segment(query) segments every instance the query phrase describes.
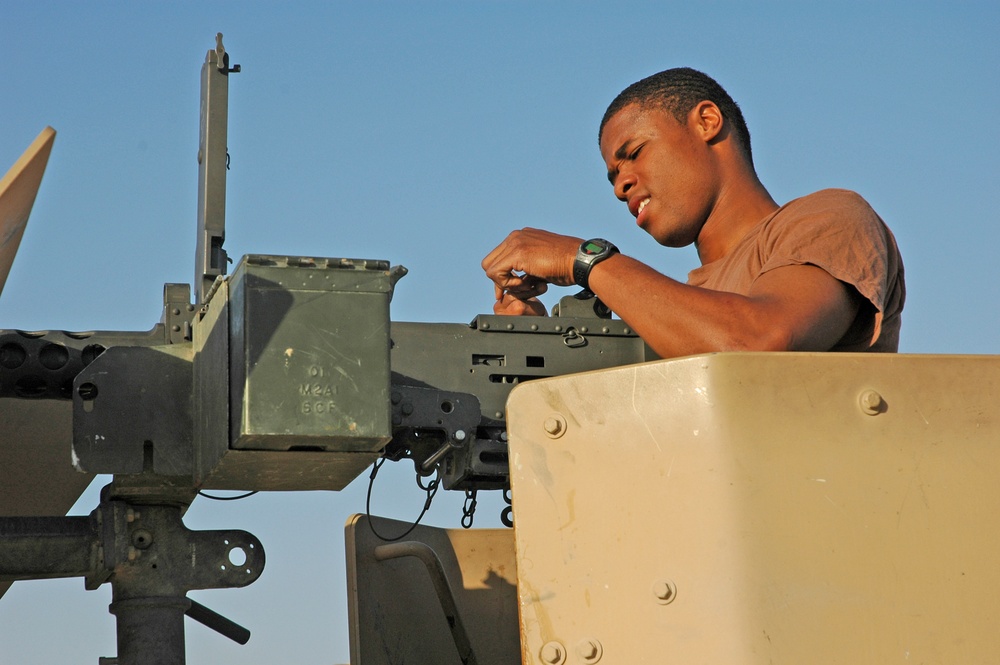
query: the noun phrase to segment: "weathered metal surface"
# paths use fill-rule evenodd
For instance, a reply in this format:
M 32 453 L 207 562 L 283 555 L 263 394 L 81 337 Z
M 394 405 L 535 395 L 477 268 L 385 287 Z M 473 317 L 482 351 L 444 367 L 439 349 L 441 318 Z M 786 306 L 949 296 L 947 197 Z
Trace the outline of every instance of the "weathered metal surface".
M 530 383 L 513 390 L 508 407 L 524 663 L 663 662 L 787 663 L 992 662 L 1000 648 L 997 630 L 1000 543 L 992 526 L 1000 509 L 1000 412 L 1000 357 L 813 354 L 721 354 L 654 363 Z
M 246 256 L 235 269 L 229 285 L 231 447 L 235 449 L 268 450 L 334 450 L 340 452 L 372 452 L 380 450 L 391 437 L 389 398 L 389 300 L 392 286 L 388 263 L 381 261 L 264 256 Z
M 77 467 L 92 473 L 125 474 L 151 473 L 162 476 L 191 476 L 193 456 L 191 387 L 193 354 L 190 345 L 168 345 L 158 347 L 122 346 L 108 349 L 77 375 L 74 381 L 74 421 L 73 446 Z
M 348 604 L 352 665 L 389 665 L 397 663 L 434 663 L 438 665 L 458 665 L 463 662 L 446 616 L 450 612 L 459 616 L 470 645 L 469 649 L 478 665 L 509 665 L 518 661 L 517 606 L 515 590 L 513 535 L 508 529 L 457 530 L 418 526 L 403 538 L 406 550 L 419 553 L 427 559 L 427 548 L 433 551 L 442 568 L 454 602 L 450 607 L 436 587 L 425 561 L 415 556 L 388 558 L 394 547 L 373 533 L 368 517 L 357 515 L 348 520 L 346 528 L 348 579 Z M 371 523 L 381 536 L 393 538 L 402 535 L 411 525 L 404 522 L 373 517 Z M 377 547 L 380 552 L 385 561 L 376 556 Z
M 222 42 L 222 33 L 216 33 L 216 49 L 208 51 L 201 71 L 200 122 L 198 161 L 198 223 L 195 279 L 194 283 L 196 303 L 203 302 L 215 279 L 226 274 L 227 255 L 223 247 L 225 239 L 226 179 L 229 162 L 227 137 L 228 133 L 228 77 L 230 72 L 239 72 L 239 66 L 229 68 L 229 57 Z

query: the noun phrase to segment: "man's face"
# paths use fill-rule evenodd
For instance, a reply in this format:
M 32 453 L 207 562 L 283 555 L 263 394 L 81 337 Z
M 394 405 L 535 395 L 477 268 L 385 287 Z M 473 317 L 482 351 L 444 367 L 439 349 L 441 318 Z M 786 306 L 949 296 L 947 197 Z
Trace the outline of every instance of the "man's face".
M 604 126 L 600 147 L 616 197 L 626 202 L 638 225 L 664 246 L 681 247 L 695 242 L 702 227 L 713 207 L 718 191 L 717 169 L 706 142 L 701 139 L 695 127 L 696 121 L 690 115 L 688 124 L 679 123 L 670 113 L 659 109 L 632 104 L 619 111 Z

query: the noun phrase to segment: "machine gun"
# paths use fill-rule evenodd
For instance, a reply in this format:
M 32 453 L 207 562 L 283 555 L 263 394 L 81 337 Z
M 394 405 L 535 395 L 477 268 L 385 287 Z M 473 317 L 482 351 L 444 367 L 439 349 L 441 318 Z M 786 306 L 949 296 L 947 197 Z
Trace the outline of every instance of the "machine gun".
M 196 275 L 192 285 L 165 284 L 162 320 L 148 331 L 44 332 L 0 331 L 0 395 L 6 415 L 32 404 L 30 419 L 7 418 L 6 438 L 66 436 L 65 413 L 71 403 L 73 465 L 82 473 L 114 475 L 90 517 L 12 516 L 0 518 L 0 580 L 84 576 L 88 590 L 110 582 L 118 631 L 118 665 L 183 663 L 185 613 L 242 643 L 250 636 L 244 629 L 185 597 L 188 590 L 245 586 L 259 577 L 264 564 L 263 545 L 245 531 L 190 532 L 182 523 L 183 513 L 201 490 L 340 490 L 378 459 L 412 460 L 420 476 L 436 478 L 445 489 L 467 491 L 510 489 L 504 405 L 511 388 L 527 380 L 639 362 L 647 358 L 647 348 L 633 332 L 595 300 L 562 299 L 553 318 L 478 316 L 470 325 L 390 322 L 389 305 L 395 284 L 407 271 L 382 260 L 259 255 L 245 256 L 228 276 L 225 243 L 228 77 L 241 69 L 230 64 L 220 33 L 202 68 Z

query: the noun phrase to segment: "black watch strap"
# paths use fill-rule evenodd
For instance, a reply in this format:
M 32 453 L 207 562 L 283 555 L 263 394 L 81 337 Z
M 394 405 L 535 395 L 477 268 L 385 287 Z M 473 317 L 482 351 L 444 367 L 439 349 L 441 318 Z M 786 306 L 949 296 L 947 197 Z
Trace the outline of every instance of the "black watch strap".
M 573 268 L 573 278 L 575 283 L 585 289 L 589 290 L 589 277 L 593 266 L 619 252 L 618 248 L 612 243 L 599 237 L 582 242 L 578 250 Z

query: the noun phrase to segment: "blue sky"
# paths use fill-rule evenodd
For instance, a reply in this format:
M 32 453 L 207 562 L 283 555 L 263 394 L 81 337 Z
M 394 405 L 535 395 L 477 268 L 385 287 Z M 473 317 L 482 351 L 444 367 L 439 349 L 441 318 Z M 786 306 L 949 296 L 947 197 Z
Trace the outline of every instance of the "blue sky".
M 894 231 L 904 256 L 908 289 L 900 351 L 915 353 L 996 353 L 1000 346 L 1000 214 L 1000 126 L 992 115 L 1000 106 L 999 7 L 996 3 L 860 2 L 710 2 L 684 5 L 569 2 L 174 3 L 38 2 L 0 6 L 0 172 L 8 167 L 46 124 L 59 132 L 35 209 L 0 302 L 0 329 L 145 330 L 160 318 L 163 282 L 191 282 L 194 270 L 199 70 L 218 30 L 241 73 L 231 79 L 227 240 L 230 256 L 259 253 L 387 259 L 410 268 L 391 303 L 393 320 L 465 322 L 491 307 L 492 286 L 480 273 L 479 260 L 512 229 L 530 225 L 584 237 L 607 236 L 626 252 L 681 280 L 697 264 L 693 251 L 661 249 L 642 233 L 609 188 L 596 145 L 597 122 L 613 96 L 632 81 L 670 66 L 690 65 L 714 75 L 741 104 L 753 135 L 755 161 L 763 181 L 780 203 L 825 187 L 853 188 L 867 198 Z M 223 505 L 197 500 L 186 518 L 191 528 L 242 528 L 262 538 L 269 559 L 263 577 L 247 589 L 192 593 L 198 600 L 249 627 L 255 636 L 242 648 L 192 623 L 188 628 L 188 663 L 348 662 L 342 524 L 363 507 L 362 482 L 341 493 L 269 494 Z M 109 590 L 85 592 L 81 580 L 17 583 L 0 602 L 0 662 L 92 662 L 115 652 Z M 417 515 L 420 498 L 406 465 L 387 466 L 385 489 L 376 499 L 376 512 L 404 518 Z M 429 522 L 457 527 L 461 497 L 439 495 Z M 481 501 L 480 522 L 495 525 L 499 501 Z M 94 487 L 75 508 L 81 515 L 97 504 Z M 49 626 L 56 607 L 65 620 Z

